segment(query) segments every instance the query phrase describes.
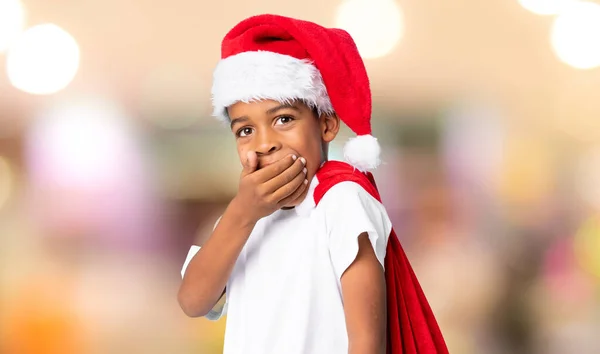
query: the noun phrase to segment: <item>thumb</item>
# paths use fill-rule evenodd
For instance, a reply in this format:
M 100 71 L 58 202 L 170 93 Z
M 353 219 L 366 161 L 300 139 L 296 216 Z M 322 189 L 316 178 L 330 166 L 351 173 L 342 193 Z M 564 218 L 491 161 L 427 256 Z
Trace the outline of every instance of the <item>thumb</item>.
M 252 173 L 256 171 L 258 159 L 256 153 L 253 151 L 248 151 L 246 155 L 246 160 L 244 164 L 243 172 L 243 176 L 245 176 Z

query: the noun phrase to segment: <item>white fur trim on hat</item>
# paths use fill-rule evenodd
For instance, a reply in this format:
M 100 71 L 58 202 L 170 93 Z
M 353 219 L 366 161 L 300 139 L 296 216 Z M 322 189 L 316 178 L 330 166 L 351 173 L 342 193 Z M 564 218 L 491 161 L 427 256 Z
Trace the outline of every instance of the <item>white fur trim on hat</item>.
M 373 170 L 379 166 L 381 162 L 380 160 L 381 148 L 376 138 L 371 135 L 361 135 L 350 139 L 346 143 L 343 150 L 346 162 L 363 172 Z
M 227 107 L 237 102 L 250 102 L 260 100 L 269 99 L 284 103 L 299 99 L 312 108 L 316 108 L 321 113 L 333 113 L 333 108 L 320 72 L 309 60 L 302 60 L 286 55 L 265 51 L 252 51 L 234 55 L 221 60 L 218 64 L 213 75 L 212 97 L 213 103 L 213 115 L 223 121 L 228 121 Z

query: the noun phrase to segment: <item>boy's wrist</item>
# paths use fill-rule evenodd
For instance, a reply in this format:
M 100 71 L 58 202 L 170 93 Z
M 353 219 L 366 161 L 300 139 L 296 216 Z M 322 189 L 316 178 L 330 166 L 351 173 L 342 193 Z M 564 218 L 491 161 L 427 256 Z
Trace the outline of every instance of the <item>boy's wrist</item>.
M 239 200 L 235 197 L 230 203 L 227 211 L 236 222 L 242 227 L 247 228 L 253 229 L 258 220 L 253 217 L 248 211 L 251 206 L 245 205 Z

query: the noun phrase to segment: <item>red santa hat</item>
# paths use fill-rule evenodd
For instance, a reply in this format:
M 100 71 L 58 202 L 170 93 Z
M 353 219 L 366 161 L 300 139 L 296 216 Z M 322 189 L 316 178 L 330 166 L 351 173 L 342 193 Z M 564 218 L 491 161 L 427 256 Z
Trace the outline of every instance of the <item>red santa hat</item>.
M 269 99 L 284 103 L 299 100 L 322 113 L 335 113 L 357 136 L 349 140 L 344 147 L 344 156 L 347 163 L 362 171 L 374 170 L 380 163 L 380 145 L 371 134 L 371 116 L 372 102 L 369 81 L 363 61 L 351 36 L 345 30 L 325 28 L 314 23 L 275 15 L 260 15 L 246 19 L 231 29 L 222 42 L 222 58 L 214 71 L 212 93 L 214 116 L 228 122 L 227 107 L 237 102 L 248 102 Z

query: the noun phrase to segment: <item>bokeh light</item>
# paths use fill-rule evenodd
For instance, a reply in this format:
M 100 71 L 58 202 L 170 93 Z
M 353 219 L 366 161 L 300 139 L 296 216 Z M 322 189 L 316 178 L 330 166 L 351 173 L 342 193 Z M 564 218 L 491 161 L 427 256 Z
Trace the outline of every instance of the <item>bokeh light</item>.
M 25 17 L 24 9 L 21 2 L 18 0 L 0 0 L 0 52 L 6 51 L 16 37 L 20 34 L 24 27 Z
M 61 28 L 53 24 L 43 24 L 31 28 L 26 31 L 15 40 L 8 51 L 6 68 L 9 79 L 13 86 L 23 91 L 33 94 L 52 94 L 65 88 L 74 78 L 79 68 L 80 53 L 78 44 L 70 34 Z
M 127 115 L 112 101 L 97 99 L 74 99 L 68 104 L 60 103 L 39 116 L 29 133 L 28 146 L 32 175 L 40 183 L 42 178 L 45 184 L 67 186 L 71 188 L 102 188 L 113 181 L 130 166 L 122 165 L 130 151 L 130 138 L 127 134 Z
M 600 218 L 597 216 L 592 216 L 583 223 L 575 236 L 575 249 L 577 258 L 581 265 L 591 274 L 600 279 Z
M 582 270 L 577 261 L 574 251 L 573 237 L 565 237 L 559 239 L 550 245 L 544 256 L 543 267 L 543 276 L 542 280 L 549 295 L 564 303 L 582 303 L 589 300 L 592 296 L 593 290 L 589 275 Z
M 568 6 L 578 0 L 519 0 L 519 3 L 526 9 L 536 14 L 541 15 L 551 15 L 558 14 Z
M 594 68 L 600 65 L 600 5 L 585 1 L 575 2 L 567 8 L 556 18 L 551 31 L 551 42 L 555 53 L 561 61 L 577 69 L 589 69 Z
M 141 150 L 142 143 L 129 115 L 115 101 L 94 97 L 69 97 L 67 102 L 61 102 L 37 117 L 26 139 L 26 153 L 28 173 L 30 180 L 33 213 L 50 235 L 66 239 L 88 234 L 114 247 L 149 247 L 160 240 L 160 219 L 156 215 L 160 206 L 154 197 L 152 175 L 148 172 L 149 167 Z
M 499 181 L 498 190 L 503 201 L 510 205 L 524 207 L 518 211 L 524 216 L 526 211 L 532 212 L 536 210 L 534 206 L 541 202 L 553 187 L 554 183 L 552 171 L 553 169 L 553 155 L 549 148 L 547 143 L 538 138 L 528 136 L 518 137 L 514 133 L 510 140 L 508 140 L 505 147 L 502 168 L 498 181 Z
M 73 279 L 58 273 L 56 267 L 46 263 L 44 268 L 40 269 L 38 274 L 29 276 L 30 282 L 23 282 L 14 285 L 14 295 L 8 299 L 4 312 L 6 312 L 7 335 L 3 338 L 4 342 L 0 347 L 4 353 L 35 353 L 44 354 L 67 353 L 81 353 L 88 352 L 84 347 L 84 340 L 85 334 L 77 316 L 72 307 L 72 297 L 71 292 Z
M 340 6 L 337 11 L 336 26 L 349 32 L 355 41 L 362 57 L 368 59 L 382 57 L 391 52 L 400 40 L 404 32 L 404 24 L 402 12 L 396 3 L 391 0 L 346 0 Z

